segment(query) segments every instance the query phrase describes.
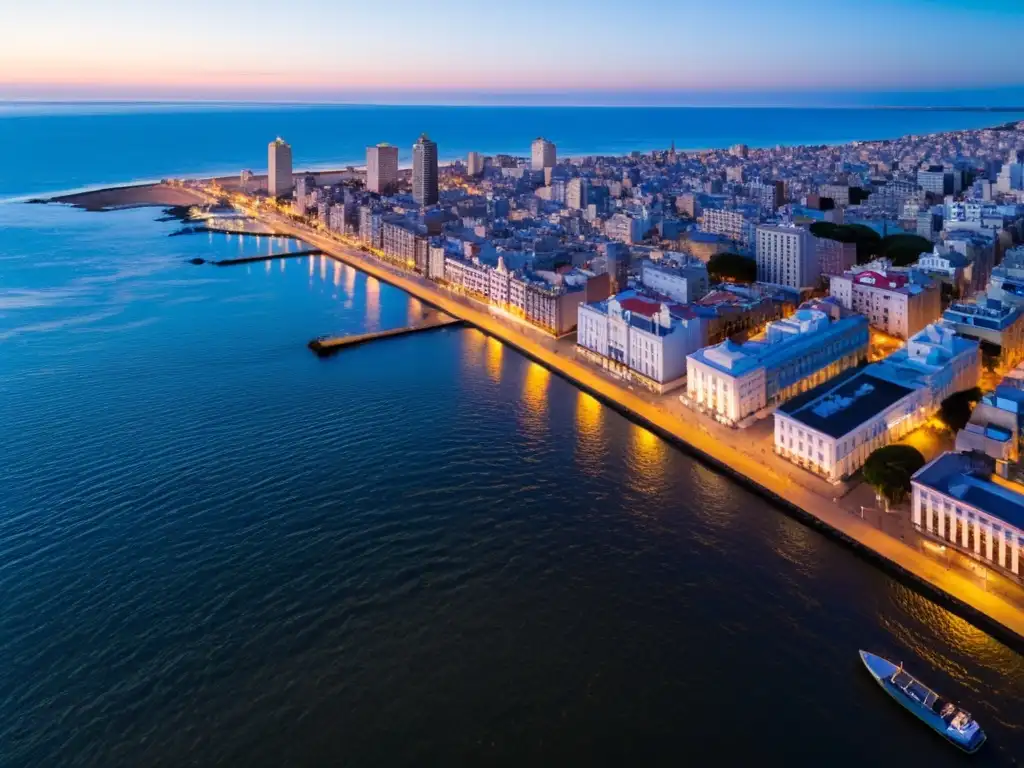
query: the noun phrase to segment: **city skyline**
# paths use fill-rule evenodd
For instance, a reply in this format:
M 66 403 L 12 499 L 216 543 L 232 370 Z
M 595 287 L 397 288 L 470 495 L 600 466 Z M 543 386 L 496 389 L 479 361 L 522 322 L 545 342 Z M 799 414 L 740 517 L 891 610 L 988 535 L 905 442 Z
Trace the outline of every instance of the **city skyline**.
M 151 12 L 121 0 L 98 0 L 85 8 L 63 0 L 46 0 L 18 10 L 19 34 L 0 51 L 0 98 L 247 99 L 389 103 L 808 103 L 900 104 L 927 104 L 914 94 L 935 94 L 935 104 L 950 103 L 951 94 L 981 90 L 986 103 L 996 105 L 1024 101 L 1024 66 L 1011 45 L 985 45 L 983 57 L 968 49 L 964 41 L 995 39 L 1024 22 L 1024 6 L 996 0 L 984 6 L 946 0 L 872 0 L 823 6 L 806 0 L 794 0 L 783 11 L 747 0 L 727 0 L 714 6 L 658 0 L 647 5 L 648 16 L 636 19 L 636 34 L 622 33 L 621 8 L 607 1 L 588 3 L 572 0 L 553 7 L 531 0 L 511 6 L 484 6 L 464 0 L 448 0 L 429 6 L 402 2 L 386 14 L 370 7 L 347 7 L 322 0 L 298 0 L 282 21 L 280 8 L 267 0 L 212 5 L 186 0 L 156 26 Z M 288 37 L 281 39 L 280 24 L 288 24 Z

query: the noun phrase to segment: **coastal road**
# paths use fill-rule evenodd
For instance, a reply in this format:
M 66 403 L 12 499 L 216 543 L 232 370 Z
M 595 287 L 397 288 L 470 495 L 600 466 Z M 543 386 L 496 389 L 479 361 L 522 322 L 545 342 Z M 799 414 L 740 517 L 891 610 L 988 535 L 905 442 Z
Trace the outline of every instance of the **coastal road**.
M 976 579 L 948 568 L 945 564 L 880 531 L 865 520 L 842 509 L 832 498 L 817 494 L 779 474 L 764 463 L 733 445 L 745 437 L 739 430 L 729 440 L 702 427 L 699 419 L 684 421 L 567 354 L 560 354 L 553 347 L 530 334 L 417 276 L 392 271 L 351 246 L 278 216 L 262 217 L 285 234 L 291 234 L 323 250 L 325 254 L 399 288 L 421 300 L 467 322 L 554 371 L 600 399 L 629 414 L 652 429 L 691 447 L 714 465 L 773 497 L 777 503 L 789 505 L 816 519 L 851 542 L 887 560 L 892 565 L 974 611 L 1002 629 L 1007 636 L 1024 643 L 1024 611 L 978 584 Z

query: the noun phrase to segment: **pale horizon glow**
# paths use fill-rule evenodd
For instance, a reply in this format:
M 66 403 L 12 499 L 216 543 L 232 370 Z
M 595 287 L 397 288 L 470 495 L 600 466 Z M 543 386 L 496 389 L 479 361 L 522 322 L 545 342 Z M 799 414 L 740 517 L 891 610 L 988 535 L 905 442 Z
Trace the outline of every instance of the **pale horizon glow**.
M 840 102 L 847 93 L 984 91 L 1024 101 L 1024 58 L 1012 41 L 1024 22 L 1024 3 L 1019 0 L 797 0 L 779 4 L 753 0 L 651 0 L 637 7 L 610 0 L 523 0 L 502 4 L 465 0 L 352 4 L 336 0 L 184 0 L 163 9 L 132 0 L 36 0 L 0 8 L 0 27 L 19 30 L 0 47 L 0 99 L 92 99 L 269 100 L 381 102 L 509 99 L 517 95 L 611 94 L 610 102 L 657 93 L 660 99 L 727 101 L 730 94 L 830 93 Z

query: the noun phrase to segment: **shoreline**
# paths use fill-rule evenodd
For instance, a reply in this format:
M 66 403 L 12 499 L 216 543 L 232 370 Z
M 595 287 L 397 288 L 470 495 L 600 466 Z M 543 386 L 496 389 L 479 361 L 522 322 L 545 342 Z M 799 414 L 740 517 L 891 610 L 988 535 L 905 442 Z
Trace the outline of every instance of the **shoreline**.
M 841 508 L 838 504 L 777 474 L 764 464 L 720 441 L 693 424 L 681 420 L 579 362 L 530 338 L 523 330 L 513 329 L 490 313 L 462 301 L 458 297 L 421 282 L 417 276 L 400 274 L 370 261 L 354 247 L 283 222 L 266 221 L 278 230 L 282 229 L 321 249 L 325 255 L 389 284 L 497 339 L 651 432 L 762 497 L 785 514 L 829 536 L 880 567 L 893 577 L 1008 645 L 1024 653 L 1024 613 L 965 577 Z
M 160 182 L 108 187 L 30 199 L 25 203 L 58 203 L 93 212 L 148 207 L 173 207 L 197 205 L 205 203 L 207 199 L 202 194 L 184 187 L 173 186 Z

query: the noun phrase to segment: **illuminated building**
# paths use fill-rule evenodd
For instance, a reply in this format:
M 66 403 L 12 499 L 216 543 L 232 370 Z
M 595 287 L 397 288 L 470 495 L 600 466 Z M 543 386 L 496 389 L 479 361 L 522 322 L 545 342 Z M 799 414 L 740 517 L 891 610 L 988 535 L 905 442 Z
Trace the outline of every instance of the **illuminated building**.
M 548 168 L 553 168 L 556 164 L 556 148 L 553 143 L 541 137 L 539 137 L 532 142 L 531 149 L 531 166 L 534 171 L 542 171 Z
M 384 195 L 391 193 L 396 189 L 398 181 L 398 148 L 385 143 L 367 148 L 367 190 L 374 193 Z
M 268 145 L 268 194 L 272 197 L 280 197 L 291 193 L 293 188 L 292 167 L 292 148 L 279 137 Z
M 413 147 L 413 174 L 412 178 L 413 198 L 418 205 L 425 206 L 430 206 L 438 203 L 438 163 L 437 144 L 429 139 L 426 134 L 422 134 Z

